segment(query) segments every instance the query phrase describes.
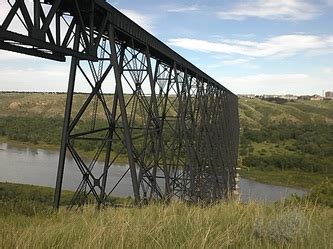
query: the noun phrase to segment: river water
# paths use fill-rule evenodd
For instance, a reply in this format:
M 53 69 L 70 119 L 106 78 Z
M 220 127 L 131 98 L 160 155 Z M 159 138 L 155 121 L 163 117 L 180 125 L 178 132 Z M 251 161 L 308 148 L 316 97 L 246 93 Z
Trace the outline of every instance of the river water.
M 26 147 L 14 147 L 3 142 L 0 146 L 0 182 L 7 182 L 27 184 L 53 187 L 55 186 L 58 158 L 58 152 L 50 151 Z M 294 194 L 301 196 L 306 193 L 299 189 L 263 184 L 248 179 L 240 178 L 240 184 L 241 200 L 245 202 L 249 201 L 266 202 L 271 202 L 280 200 Z M 122 175 L 125 175 L 122 181 L 113 192 L 113 196 L 123 197 L 132 196 L 131 180 L 129 172 L 126 174 L 128 167 L 120 165 L 115 165 L 110 168 L 108 178 L 109 191 Z M 65 168 L 65 172 L 63 184 L 63 189 L 70 190 L 75 190 L 80 183 L 81 175 L 74 162 L 71 158 L 67 158 Z M 102 165 L 96 165 L 96 168 L 103 169 Z

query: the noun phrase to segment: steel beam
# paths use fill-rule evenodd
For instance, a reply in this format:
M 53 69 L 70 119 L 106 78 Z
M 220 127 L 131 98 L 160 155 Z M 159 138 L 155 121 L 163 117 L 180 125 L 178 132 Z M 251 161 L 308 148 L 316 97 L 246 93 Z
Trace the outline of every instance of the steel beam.
M 79 61 L 79 59 L 75 57 L 72 57 L 68 87 L 67 94 L 66 104 L 64 118 L 64 122 L 61 142 L 59 159 L 57 176 L 55 192 L 54 203 L 54 208 L 58 209 L 60 204 L 62 186 L 66 156 L 67 145 L 69 141 L 69 128 L 71 116 L 73 100 L 75 81 L 76 76 L 76 72 Z M 76 33 L 74 44 L 75 48 L 79 46 L 79 37 Z
M 128 156 L 129 163 L 132 182 L 133 191 L 136 202 L 140 203 L 141 198 L 140 197 L 137 174 L 135 166 L 133 151 L 133 146 L 132 139 L 128 123 L 125 100 L 124 99 L 123 87 L 121 77 L 121 65 L 118 64 L 116 53 L 115 33 L 113 25 L 109 24 L 109 36 L 111 47 L 112 52 L 111 56 L 114 72 L 116 82 L 117 98 L 118 96 L 119 103 L 122 119 L 122 123 L 124 128 L 124 132 L 125 140 Z
M 170 200 L 174 198 L 194 202 L 200 201 L 211 202 L 226 198 L 234 191 L 238 150 L 239 125 L 237 96 L 196 67 L 103 0 L 70 1 L 66 0 L 28 1 L 19 0 L 14 3 L 0 27 L 0 48 L 12 51 L 53 60 L 64 61 L 66 56 L 72 56 L 56 184 L 54 207 L 59 209 L 67 150 L 74 161 L 82 177 L 69 207 L 79 206 L 92 201 L 100 207 L 112 204 L 111 196 L 129 173 L 131 179 L 133 195 L 137 204 L 154 199 Z M 73 106 L 77 74 L 81 74 L 84 83 L 90 86 L 91 90 L 74 115 Z M 119 157 L 127 155 L 129 169 L 113 183 L 108 180 L 110 169 Z M 17 16 L 26 28 L 27 34 L 18 33 L 11 30 L 11 24 Z M 113 84 L 115 90 L 109 96 L 103 92 L 104 84 Z M 89 150 L 93 150 L 93 155 L 89 156 L 82 152 L 82 146 L 88 146 Z M 90 116 L 91 120 L 89 127 L 80 125 Z M 28 3 L 34 10 L 33 14 L 28 12 Z M 98 161 L 103 161 L 102 167 L 97 167 Z M 45 4 L 52 8 L 42 8 Z

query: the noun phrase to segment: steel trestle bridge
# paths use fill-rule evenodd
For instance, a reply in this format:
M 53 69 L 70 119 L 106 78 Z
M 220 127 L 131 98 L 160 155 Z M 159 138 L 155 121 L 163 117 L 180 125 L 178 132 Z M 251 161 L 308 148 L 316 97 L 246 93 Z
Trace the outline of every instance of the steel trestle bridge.
M 239 137 L 238 98 L 231 92 L 103 0 L 36 0 L 32 1 L 16 0 L 2 0 L 1 6 L 7 5 L 8 12 L 0 27 L 0 49 L 7 50 L 57 61 L 65 61 L 65 56 L 71 56 L 71 62 L 55 193 L 55 208 L 59 207 L 67 152 L 71 155 L 82 177 L 79 185 L 72 199 L 71 206 L 81 205 L 93 198 L 99 206 L 110 204 L 112 194 L 123 180 L 126 174 L 130 174 L 134 198 L 137 203 L 152 199 L 168 199 L 175 198 L 194 202 L 201 201 L 211 202 L 227 198 L 235 188 L 235 182 Z M 114 165 L 118 158 L 125 155 L 128 159 L 128 167 L 124 174 L 115 182 L 108 181 L 109 169 Z M 91 90 L 75 112 L 75 88 L 79 82 L 88 85 Z M 86 145 L 94 147 L 94 153 L 84 153 L 81 148 Z M 102 90 L 107 86 L 112 88 L 112 94 L 107 94 Z M 90 126 L 82 125 L 88 118 L 92 120 Z

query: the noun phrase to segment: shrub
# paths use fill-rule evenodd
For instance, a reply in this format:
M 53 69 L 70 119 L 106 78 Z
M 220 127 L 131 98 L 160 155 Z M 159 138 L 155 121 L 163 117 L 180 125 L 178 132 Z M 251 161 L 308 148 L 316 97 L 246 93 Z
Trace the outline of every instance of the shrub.
M 268 239 L 277 243 L 278 244 L 285 244 L 292 241 L 297 239 L 299 237 L 306 237 L 307 235 L 308 219 L 298 210 L 291 210 L 280 214 L 266 222 L 263 220 L 257 220 L 254 227 L 254 233 L 256 237 L 261 238 Z
M 323 205 L 328 206 L 332 208 L 333 206 L 333 185 L 332 181 L 331 181 L 327 179 L 327 180 L 316 186 L 312 189 L 310 193 L 307 197 L 310 201 Z

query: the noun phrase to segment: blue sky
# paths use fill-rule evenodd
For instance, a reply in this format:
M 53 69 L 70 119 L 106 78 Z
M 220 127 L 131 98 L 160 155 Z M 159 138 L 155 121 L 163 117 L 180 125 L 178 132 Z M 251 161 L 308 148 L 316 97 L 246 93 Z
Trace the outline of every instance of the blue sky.
M 333 0 L 252 0 L 230 1 L 217 0 L 195 1 L 164 1 L 142 0 L 132 1 L 128 0 L 116 1 L 109 2 L 175 50 L 235 93 L 275 94 L 322 94 L 323 90 L 333 90 Z M 49 91 L 65 91 L 69 68 L 69 63 L 59 63 L 0 51 L 0 90 Z

